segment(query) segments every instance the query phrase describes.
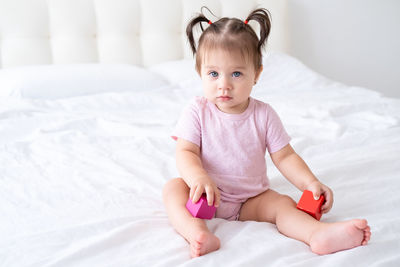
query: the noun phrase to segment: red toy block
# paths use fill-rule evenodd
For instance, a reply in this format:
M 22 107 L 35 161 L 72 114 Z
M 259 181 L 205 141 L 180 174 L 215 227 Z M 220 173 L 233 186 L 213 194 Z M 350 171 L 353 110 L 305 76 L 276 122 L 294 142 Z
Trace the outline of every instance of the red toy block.
M 315 218 L 315 219 L 320 220 L 320 219 L 322 215 L 321 211 L 321 207 L 324 202 L 324 197 L 322 194 L 318 200 L 315 200 L 311 191 L 305 190 L 302 195 L 297 205 L 297 208 L 309 214 Z
M 204 219 L 209 219 L 213 218 L 214 214 L 215 214 L 216 208 L 214 205 L 210 206 L 208 205 L 206 197 L 206 194 L 203 194 L 197 203 L 193 203 L 191 199 L 189 198 L 186 204 L 186 207 L 192 215 L 194 217 Z

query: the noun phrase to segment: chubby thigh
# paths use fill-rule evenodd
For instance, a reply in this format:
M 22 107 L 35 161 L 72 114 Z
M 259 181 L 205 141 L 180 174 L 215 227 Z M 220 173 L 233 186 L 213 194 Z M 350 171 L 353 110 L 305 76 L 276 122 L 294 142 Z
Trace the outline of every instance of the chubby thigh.
M 248 199 L 242 206 L 240 212 L 239 221 L 259 221 L 272 223 L 276 224 L 276 215 L 278 211 L 286 207 L 292 206 L 296 207 L 296 203 L 289 196 L 280 194 L 272 189 L 269 189 L 256 196 Z

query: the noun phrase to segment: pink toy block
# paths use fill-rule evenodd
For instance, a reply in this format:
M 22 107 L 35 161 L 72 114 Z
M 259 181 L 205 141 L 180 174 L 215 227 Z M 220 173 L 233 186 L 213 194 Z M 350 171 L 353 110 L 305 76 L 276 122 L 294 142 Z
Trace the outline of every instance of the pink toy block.
M 194 217 L 204 219 L 209 219 L 213 218 L 214 214 L 215 214 L 216 208 L 214 205 L 210 206 L 209 207 L 207 202 L 206 195 L 206 194 L 203 194 L 197 203 L 193 203 L 191 199 L 189 198 L 186 204 L 186 207 L 192 215 Z
M 320 220 L 320 219 L 322 215 L 321 211 L 321 207 L 324 202 L 324 197 L 322 194 L 318 200 L 315 200 L 311 191 L 305 190 L 302 195 L 297 205 L 297 208 L 309 214 L 315 218 L 315 219 Z

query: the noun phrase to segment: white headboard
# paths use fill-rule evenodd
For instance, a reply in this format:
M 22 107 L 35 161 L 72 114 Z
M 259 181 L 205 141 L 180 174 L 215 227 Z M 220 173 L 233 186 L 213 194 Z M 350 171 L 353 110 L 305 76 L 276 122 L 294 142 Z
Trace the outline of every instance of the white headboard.
M 258 7 L 266 7 L 272 14 L 273 24 L 271 38 L 267 48 L 286 52 L 287 46 L 287 35 L 285 29 L 286 5 L 284 0 L 266 0 L 262 1 L 248 0 L 145 0 L 0 0 L 0 68 L 25 65 L 40 64 L 101 63 L 124 63 L 147 66 L 165 61 L 180 59 L 191 56 L 185 35 L 185 26 L 190 17 L 200 10 L 201 6 L 206 5 L 218 16 L 233 16 L 245 19 L 251 9 Z

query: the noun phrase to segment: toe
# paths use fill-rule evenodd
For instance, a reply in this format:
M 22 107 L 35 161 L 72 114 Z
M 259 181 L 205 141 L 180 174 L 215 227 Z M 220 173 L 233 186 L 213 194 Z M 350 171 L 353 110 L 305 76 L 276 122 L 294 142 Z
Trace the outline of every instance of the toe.
M 204 243 L 206 241 L 207 237 L 207 235 L 203 232 L 201 232 L 196 238 L 196 242 L 200 244 Z
M 371 240 L 370 239 L 370 235 L 367 235 L 363 238 L 367 241 Z
M 356 219 L 355 221 L 354 219 L 354 224 L 357 228 L 362 229 L 364 230 L 364 228 L 365 230 L 367 226 L 368 228 L 367 220 L 363 219 Z
M 191 244 L 191 257 L 193 258 L 195 257 L 199 257 L 200 255 L 200 248 L 197 243 L 193 243 L 195 244 Z
M 200 255 L 200 249 L 197 249 L 193 250 L 193 252 L 194 256 L 195 254 L 195 257 L 199 257 Z
M 191 258 L 194 258 L 199 256 L 197 255 L 196 255 L 195 251 L 191 250 Z

